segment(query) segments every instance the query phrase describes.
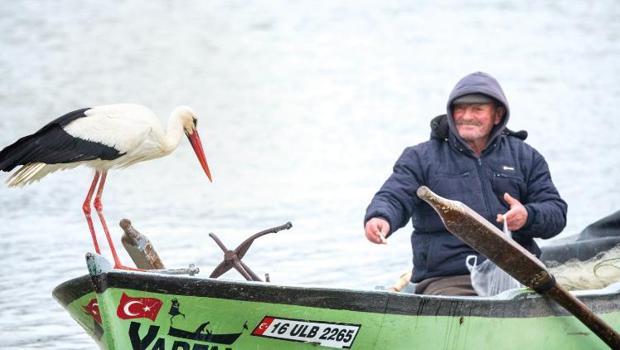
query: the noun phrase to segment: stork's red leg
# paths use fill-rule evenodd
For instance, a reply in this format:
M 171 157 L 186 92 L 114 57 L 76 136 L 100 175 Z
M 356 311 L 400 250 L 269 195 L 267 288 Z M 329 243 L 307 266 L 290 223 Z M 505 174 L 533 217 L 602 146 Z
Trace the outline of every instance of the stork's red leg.
M 122 265 L 116 251 L 103 214 L 103 206 L 101 200 L 103 189 L 104 188 L 107 174 L 106 170 L 101 171 L 101 177 L 97 191 L 94 201 L 94 206 L 96 210 L 100 220 L 114 260 L 114 267 L 118 269 L 137 270 L 137 269 L 129 267 Z
M 101 254 L 94 229 L 94 227 L 91 216 L 91 202 L 94 191 L 100 175 L 98 171 L 96 171 L 91 185 L 82 207 L 91 234 L 95 249 L 96 253 Z

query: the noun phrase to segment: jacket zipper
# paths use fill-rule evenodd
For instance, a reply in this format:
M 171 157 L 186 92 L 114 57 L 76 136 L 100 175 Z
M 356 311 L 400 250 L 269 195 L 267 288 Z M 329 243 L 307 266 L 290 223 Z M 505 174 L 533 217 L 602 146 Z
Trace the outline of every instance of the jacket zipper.
M 489 207 L 489 195 L 488 190 L 483 177 L 483 172 L 482 161 L 481 157 L 477 157 L 476 159 L 477 165 L 476 169 L 477 171 L 478 177 L 482 191 L 483 198 L 486 211 L 490 218 L 491 215 Z
M 487 186 L 484 185 L 485 182 L 481 173 L 483 169 L 482 168 L 482 155 L 479 157 L 477 157 L 473 155 L 468 155 L 475 160 L 477 164 L 476 169 L 482 193 L 484 204 L 485 209 L 490 218 L 491 216 L 489 205 L 490 201 L 489 200 Z M 461 153 L 466 155 L 463 148 L 455 144 L 455 148 L 461 152 Z

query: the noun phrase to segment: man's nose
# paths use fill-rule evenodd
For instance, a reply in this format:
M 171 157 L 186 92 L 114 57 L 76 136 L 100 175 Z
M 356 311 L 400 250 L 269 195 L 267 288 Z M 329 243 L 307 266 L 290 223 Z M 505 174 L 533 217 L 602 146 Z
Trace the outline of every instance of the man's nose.
M 465 119 L 472 119 L 473 117 L 473 112 L 471 108 L 469 107 L 465 109 L 462 118 Z

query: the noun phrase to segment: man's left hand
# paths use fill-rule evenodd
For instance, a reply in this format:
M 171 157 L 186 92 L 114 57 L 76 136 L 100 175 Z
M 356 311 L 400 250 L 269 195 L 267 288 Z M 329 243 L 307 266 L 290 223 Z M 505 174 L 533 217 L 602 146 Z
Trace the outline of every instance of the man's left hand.
M 516 199 L 511 196 L 507 193 L 504 194 L 504 199 L 511 208 L 504 214 L 497 214 L 497 222 L 503 222 L 504 218 L 507 220 L 507 226 L 510 231 L 516 231 L 520 229 L 524 226 L 527 221 L 528 213 L 525 207 Z

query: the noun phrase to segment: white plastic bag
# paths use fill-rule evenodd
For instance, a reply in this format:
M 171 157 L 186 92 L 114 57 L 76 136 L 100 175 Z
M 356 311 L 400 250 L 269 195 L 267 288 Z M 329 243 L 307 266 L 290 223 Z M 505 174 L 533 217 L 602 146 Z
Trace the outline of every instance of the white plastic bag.
M 505 272 L 494 263 L 488 259 L 480 264 L 477 263 L 477 255 L 469 255 L 466 259 L 466 265 L 470 272 L 471 281 L 474 289 L 479 296 L 493 296 L 510 289 L 521 288 L 522 286 L 518 281 Z M 504 220 L 504 233 L 512 240 L 512 234 L 507 228 L 506 220 Z

